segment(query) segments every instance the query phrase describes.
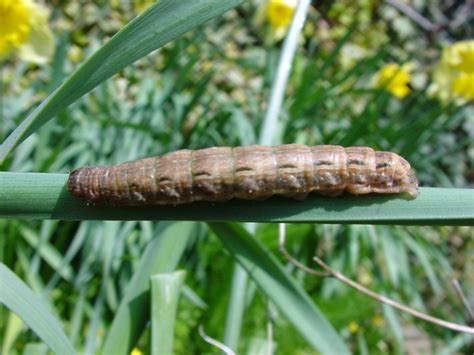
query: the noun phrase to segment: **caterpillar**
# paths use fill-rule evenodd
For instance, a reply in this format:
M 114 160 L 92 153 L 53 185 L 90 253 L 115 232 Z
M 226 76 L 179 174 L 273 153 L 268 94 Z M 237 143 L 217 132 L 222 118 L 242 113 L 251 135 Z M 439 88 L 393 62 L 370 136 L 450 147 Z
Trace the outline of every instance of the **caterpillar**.
M 309 146 L 298 144 L 288 144 L 273 147 L 258 145 L 235 147 L 215 147 L 197 150 L 180 150 L 160 156 L 129 162 L 114 166 L 84 167 L 72 171 L 68 177 L 67 190 L 74 196 L 85 199 L 90 203 L 100 203 L 112 205 L 183 204 L 198 201 L 227 201 L 233 199 L 262 200 L 274 195 L 303 199 L 311 192 L 332 196 L 336 196 L 346 192 L 359 195 L 371 193 L 388 194 L 403 193 L 414 199 L 418 194 L 418 182 L 408 162 L 400 156 L 391 152 L 376 151 L 368 147 L 344 147 L 332 145 Z

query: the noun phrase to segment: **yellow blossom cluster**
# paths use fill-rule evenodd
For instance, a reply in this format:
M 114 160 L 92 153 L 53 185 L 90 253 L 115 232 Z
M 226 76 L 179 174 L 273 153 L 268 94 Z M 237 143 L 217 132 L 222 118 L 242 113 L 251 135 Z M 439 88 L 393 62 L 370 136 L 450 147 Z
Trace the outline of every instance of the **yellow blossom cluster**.
M 455 43 L 443 49 L 440 59 L 433 72 L 432 79 L 432 83 L 428 89 L 428 94 L 434 96 L 438 96 L 442 101 L 447 102 L 455 99 L 459 101 L 474 100 L 474 40 L 466 40 Z M 412 79 L 411 72 L 413 68 L 413 64 L 407 64 L 401 65 L 394 63 L 389 63 L 385 65 L 375 74 L 373 82 L 375 87 L 384 88 L 397 98 L 401 99 L 410 93 L 411 89 L 408 85 Z
M 358 332 L 360 328 L 358 323 L 354 321 L 351 321 L 348 325 L 347 327 L 350 332 L 353 333 L 353 334 Z
M 374 78 L 374 86 L 385 89 L 398 98 L 403 98 L 410 93 L 410 89 L 408 85 L 411 79 L 412 64 L 407 64 L 401 65 L 394 63 L 388 63 L 381 68 L 376 74 Z
M 133 348 L 130 354 L 131 355 L 143 355 L 143 353 L 139 348 L 135 347 L 136 348 Z
M 14 51 L 18 51 L 20 57 L 25 60 L 40 64 L 46 62 L 52 55 L 54 47 L 53 44 L 52 34 L 47 24 L 48 13 L 44 8 L 38 5 L 31 0 L 0 0 L 0 59 L 7 56 Z
M 298 2 L 297 0 L 262 0 L 255 15 L 254 22 L 257 27 L 263 27 L 268 24 L 268 30 L 265 36 L 265 41 L 268 43 L 272 43 L 280 40 L 285 36 Z
M 456 98 L 460 98 L 466 100 L 474 100 L 474 40 L 466 40 L 455 43 L 443 49 L 440 60 L 433 73 L 433 83 L 429 89 L 429 93 L 439 96 L 441 100 L 446 101 Z
M 269 0 L 267 4 L 267 18 L 270 25 L 274 27 L 286 27 L 290 24 L 297 2 L 296 0 Z
M 0 26 L 0 54 L 4 54 L 19 47 L 27 41 L 30 30 L 30 26 L 28 10 L 27 6 L 22 1 L 14 0 L 0 0 L 0 17 L 2 20 Z

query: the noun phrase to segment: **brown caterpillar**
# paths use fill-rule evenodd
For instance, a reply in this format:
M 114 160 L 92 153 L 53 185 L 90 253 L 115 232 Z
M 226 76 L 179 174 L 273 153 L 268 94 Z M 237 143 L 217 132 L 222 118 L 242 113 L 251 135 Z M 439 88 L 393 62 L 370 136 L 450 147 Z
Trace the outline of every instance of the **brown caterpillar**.
M 352 194 L 380 193 L 382 194 L 405 193 L 414 198 L 418 195 L 418 182 L 408 162 L 397 154 L 389 152 L 377 152 L 367 147 L 345 147 L 331 145 L 307 146 L 299 144 L 290 144 L 272 147 L 257 145 L 231 148 L 227 147 L 218 147 L 196 150 L 180 150 L 157 157 L 128 162 L 116 166 L 100 167 L 84 167 L 72 171 L 68 179 L 67 188 L 72 195 L 83 198 L 92 203 L 103 203 L 113 205 L 170 204 L 181 204 L 196 201 L 226 201 L 234 198 L 250 200 L 262 200 L 274 195 L 303 199 L 311 192 L 334 196 L 346 191 Z

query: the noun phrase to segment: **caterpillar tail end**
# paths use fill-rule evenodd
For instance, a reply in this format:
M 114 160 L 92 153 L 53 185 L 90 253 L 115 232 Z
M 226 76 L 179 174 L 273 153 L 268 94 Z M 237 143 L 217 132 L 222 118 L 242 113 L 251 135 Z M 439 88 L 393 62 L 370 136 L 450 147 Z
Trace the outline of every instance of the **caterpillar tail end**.
M 416 199 L 419 195 L 419 183 L 417 178 L 413 171 L 411 171 L 408 175 L 403 185 L 402 190 L 406 195 L 408 199 Z

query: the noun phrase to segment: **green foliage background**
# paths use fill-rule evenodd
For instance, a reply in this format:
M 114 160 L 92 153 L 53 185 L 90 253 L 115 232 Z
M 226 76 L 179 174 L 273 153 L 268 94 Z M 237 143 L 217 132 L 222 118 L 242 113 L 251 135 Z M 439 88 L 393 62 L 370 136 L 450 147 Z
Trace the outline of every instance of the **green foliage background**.
M 256 353 L 265 344 L 267 319 L 273 319 L 275 348 L 278 353 L 309 353 L 317 349 L 273 303 L 235 266 L 240 257 L 219 233 L 222 227 L 196 223 L 180 227 L 148 222 L 81 222 L 0 220 L 0 260 L 30 287 L 59 319 L 68 338 L 78 351 L 88 353 L 104 352 L 125 335 L 114 329 L 121 303 L 137 271 L 171 271 L 176 268 L 187 271 L 183 293 L 178 306 L 174 344 L 175 353 L 198 353 L 214 351 L 197 333 L 199 324 L 215 339 L 239 339 L 234 351 Z M 257 142 L 281 45 L 264 43 L 264 30 L 253 23 L 254 3 L 247 3 L 197 28 L 123 70 L 60 113 L 9 154 L 1 170 L 20 172 L 43 172 L 66 173 L 76 166 L 117 163 L 185 148 L 252 144 Z M 429 80 L 401 101 L 370 85 L 373 74 L 385 63 L 418 60 L 427 71 L 437 58 L 431 52 L 445 40 L 461 39 L 458 30 L 445 30 L 433 38 L 410 26 L 405 37 L 393 34 L 398 25 L 380 15 L 387 9 L 376 2 L 369 7 L 357 2 L 362 15 L 357 23 L 349 22 L 338 9 L 345 1 L 325 2 L 312 8 L 290 78 L 276 138 L 282 143 L 362 145 L 398 152 L 412 162 L 423 186 L 448 187 L 470 187 L 472 182 L 472 107 L 445 105 L 425 93 Z M 330 266 L 372 289 L 441 318 L 464 324 L 465 310 L 449 284 L 451 278 L 460 279 L 472 302 L 473 248 L 472 227 L 428 227 L 324 225 L 287 225 L 287 247 L 297 259 L 312 266 L 311 257 L 318 252 Z M 2 123 L 0 127 L 0 141 L 4 141 L 21 121 L 86 58 L 140 11 L 141 1 L 86 2 L 55 1 L 51 24 L 57 36 L 57 50 L 51 65 L 38 68 L 12 59 L 3 65 Z M 316 279 L 286 265 L 286 272 L 301 285 L 349 348 L 355 352 L 400 353 L 415 346 L 412 338 L 423 339 L 422 353 L 472 349 L 469 338 L 397 313 L 357 293 L 333 279 Z M 7 309 L 1 309 L 0 328 L 4 353 L 19 353 L 39 340 L 34 332 L 28 331 Z M 285 264 L 277 245 L 277 224 L 257 224 L 250 233 L 266 252 Z M 145 269 L 147 248 L 160 252 L 155 240 L 161 240 L 161 254 L 175 251 L 177 260 Z M 348 64 L 343 49 L 350 42 L 370 48 L 366 58 Z M 136 347 L 145 352 L 151 348 L 146 311 Z M 180 228 L 174 244 L 168 228 Z M 231 232 L 246 238 L 240 227 L 234 226 Z

